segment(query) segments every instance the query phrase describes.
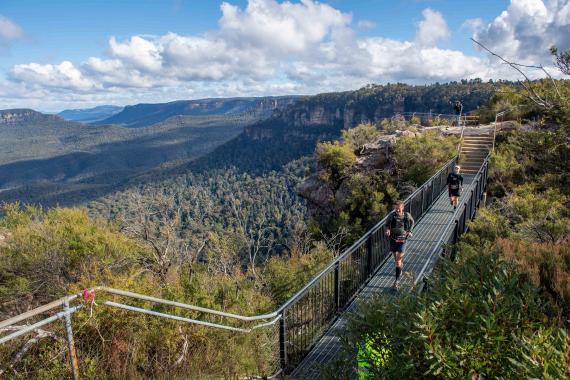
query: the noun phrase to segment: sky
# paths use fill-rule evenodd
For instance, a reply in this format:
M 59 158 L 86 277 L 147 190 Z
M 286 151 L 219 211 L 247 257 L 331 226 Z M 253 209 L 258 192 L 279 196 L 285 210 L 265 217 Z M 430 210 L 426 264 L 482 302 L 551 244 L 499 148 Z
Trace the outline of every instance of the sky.
M 519 79 L 516 73 L 473 45 L 472 37 L 509 59 L 522 63 L 543 65 L 557 77 L 548 48 L 554 44 L 564 51 L 570 49 L 570 0 L 278 0 L 51 0 L 0 0 L 0 108 L 30 108 L 51 112 L 71 108 L 83 108 L 106 104 L 124 105 L 212 97 L 256 96 L 316 93 L 356 89 L 370 83 L 403 82 L 413 84 L 424 84 L 474 78 L 489 79 Z M 544 74 L 536 70 L 528 73 L 533 79 Z

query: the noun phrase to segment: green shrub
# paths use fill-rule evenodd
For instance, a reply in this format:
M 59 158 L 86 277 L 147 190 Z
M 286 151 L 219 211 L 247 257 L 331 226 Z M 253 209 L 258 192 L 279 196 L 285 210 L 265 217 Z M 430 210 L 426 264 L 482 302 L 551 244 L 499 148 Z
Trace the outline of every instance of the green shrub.
M 407 136 L 403 136 L 397 140 L 395 148 L 395 156 L 398 168 L 403 174 L 403 180 L 412 182 L 418 185 L 423 184 L 429 178 L 457 153 L 458 138 L 453 136 L 445 137 L 436 131 L 432 131 L 421 134 L 420 137 Z
M 338 182 L 340 178 L 346 175 L 356 162 L 356 156 L 352 148 L 349 144 L 345 144 L 341 142 L 322 142 L 317 145 L 316 150 L 316 157 L 319 164 L 326 172 L 330 174 L 332 180 Z
M 274 257 L 269 260 L 264 270 L 264 276 L 267 280 L 273 296 L 279 304 L 284 302 L 307 283 L 325 267 L 331 262 L 333 255 L 323 242 L 314 243 L 313 247 L 309 253 L 303 255 L 298 253 L 286 258 Z
M 371 363 L 373 378 L 381 379 L 410 378 L 434 378 L 451 379 L 470 378 L 473 373 L 483 374 L 489 378 L 517 378 L 520 370 L 510 359 L 518 360 L 522 357 L 516 352 L 521 338 L 530 336 L 542 317 L 541 302 L 537 288 L 517 272 L 514 266 L 500 259 L 496 255 L 483 252 L 468 255 L 463 251 L 459 262 L 455 263 L 446 260 L 432 280 L 430 290 L 421 296 L 410 295 L 394 298 L 385 296 L 379 297 L 363 307 L 352 316 L 346 336 L 346 362 L 341 361 L 335 369 L 340 373 L 349 369 L 358 345 L 368 336 L 381 336 L 386 338 L 371 343 L 377 351 L 387 350 L 390 354 L 388 360 L 380 364 Z M 558 357 L 553 365 L 562 369 L 564 364 L 563 358 Z
M 16 205 L 4 205 L 5 218 L 0 219 L 0 227 L 9 231 L 9 238 L 0 248 L 0 300 L 3 305 L 17 305 L 11 302 L 16 299 L 26 299 L 29 303 L 19 302 L 16 310 L 1 308 L 2 314 L 18 312 L 53 300 L 78 289 L 76 284 L 80 283 L 86 286 L 108 282 L 118 273 L 128 275 L 134 267 L 136 256 L 146 249 L 143 246 L 121 234 L 118 227 L 101 220 L 91 220 L 83 209 L 57 208 L 46 211 L 29 207 L 23 210 Z
M 354 151 L 358 151 L 366 144 L 375 142 L 380 135 L 380 131 L 376 129 L 375 125 L 368 123 L 360 124 L 354 128 L 346 129 L 342 130 L 342 137 L 345 143 L 347 143 L 351 146 Z
M 419 117 L 415 116 L 410 119 L 410 125 L 416 125 L 414 126 L 421 125 L 421 119 Z

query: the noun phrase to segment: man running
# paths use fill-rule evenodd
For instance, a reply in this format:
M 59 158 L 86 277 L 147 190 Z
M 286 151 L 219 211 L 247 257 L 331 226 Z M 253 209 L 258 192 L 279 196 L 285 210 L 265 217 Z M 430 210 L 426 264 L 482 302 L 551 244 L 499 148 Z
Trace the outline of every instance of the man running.
M 394 212 L 389 222 L 388 227 L 385 232 L 386 236 L 390 237 L 390 251 L 392 252 L 396 265 L 396 275 L 393 288 L 397 289 L 399 286 L 399 280 L 403 267 L 403 256 L 404 258 L 406 240 L 412 236 L 412 230 L 415 223 L 410 213 L 404 212 L 404 202 L 400 200 L 394 203 Z
M 463 190 L 463 177 L 459 174 L 460 170 L 460 166 L 455 164 L 453 172 L 449 174 L 447 178 L 448 192 L 450 200 L 451 205 L 454 206 L 454 211 L 457 207 L 460 195 L 460 191 Z

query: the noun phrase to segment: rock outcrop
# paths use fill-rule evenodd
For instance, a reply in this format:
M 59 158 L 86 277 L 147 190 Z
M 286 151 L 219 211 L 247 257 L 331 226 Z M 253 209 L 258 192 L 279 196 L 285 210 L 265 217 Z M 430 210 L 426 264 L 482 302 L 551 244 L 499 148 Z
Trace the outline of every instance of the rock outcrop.
M 461 129 L 445 126 L 415 129 L 397 130 L 392 134 L 380 136 L 375 142 L 366 144 L 357 153 L 356 165 L 351 169 L 351 173 L 362 173 L 367 176 L 371 176 L 381 173 L 385 174 L 395 183 L 399 182 L 394 153 L 394 148 L 398 139 L 403 136 L 419 137 L 427 131 L 439 130 L 444 135 L 459 134 Z M 338 216 L 346 201 L 349 177 L 342 178 L 339 183 L 333 184 L 329 181 L 322 179 L 326 177 L 322 168 L 317 168 L 317 172 L 308 177 L 297 189 L 298 194 L 307 201 L 310 215 L 320 221 L 332 220 Z M 398 189 L 401 194 L 405 195 L 414 191 L 416 187 L 407 183 L 402 183 Z
M 300 184 L 297 190 L 299 195 L 307 201 L 308 208 L 311 216 L 319 220 L 330 220 L 338 217 L 338 214 L 345 204 L 348 193 L 348 177 L 342 178 L 339 184 L 333 187 L 328 181 L 323 180 L 323 173 L 320 167 L 317 172 L 308 177 L 304 182 Z M 394 155 L 393 150 L 397 138 L 396 134 L 382 136 L 373 143 L 365 144 L 358 153 L 356 165 L 353 169 L 353 172 L 367 173 L 371 175 L 375 173 L 382 172 L 392 177 L 396 176 Z
M 6 110 L 0 110 L 0 125 L 4 125 L 15 126 L 19 125 L 32 123 L 37 122 L 63 122 L 64 120 L 58 116 L 54 115 L 49 115 L 45 114 L 29 109 L 8 109 Z

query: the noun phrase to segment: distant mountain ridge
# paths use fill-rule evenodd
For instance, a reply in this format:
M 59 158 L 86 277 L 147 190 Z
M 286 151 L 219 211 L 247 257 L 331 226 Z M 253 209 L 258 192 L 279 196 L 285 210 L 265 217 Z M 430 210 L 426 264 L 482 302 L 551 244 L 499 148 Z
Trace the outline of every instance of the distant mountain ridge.
M 66 120 L 71 121 L 75 121 L 85 123 L 91 123 L 99 121 L 110 117 L 122 111 L 125 108 L 123 107 L 111 105 L 104 105 L 86 109 L 72 109 L 61 111 L 57 115 Z
M 62 118 L 56 115 L 44 114 L 31 109 L 8 109 L 4 110 L 0 110 L 0 125 L 9 126 L 11 125 L 14 126 L 22 125 L 30 123 L 41 123 L 64 122 Z
M 6 127 L 0 124 L 0 201 L 17 200 L 48 205 L 82 203 L 116 190 L 189 172 L 206 173 L 216 169 L 233 168 L 252 175 L 281 170 L 284 165 L 303 156 L 311 155 L 319 141 L 337 139 L 343 130 L 364 122 L 378 123 L 384 118 L 403 112 L 453 113 L 452 101 L 461 100 L 466 111 L 474 110 L 487 102 L 502 83 L 475 81 L 416 86 L 402 84 L 370 85 L 357 90 L 306 96 L 251 98 L 209 99 L 129 106 L 116 115 L 91 125 L 65 121 L 57 116 L 43 115 L 31 110 L 3 110 Z M 21 128 L 13 128 L 8 125 L 22 119 L 35 120 Z
M 145 128 L 127 128 L 111 125 L 91 125 L 65 120 L 55 115 L 48 115 L 28 109 L 0 110 L 0 201 L 16 201 L 38 203 L 45 206 L 77 204 L 112 190 L 122 182 L 149 170 L 181 160 L 193 160 L 207 153 L 243 132 L 244 120 L 219 116 L 177 116 Z
M 147 104 L 139 104 L 131 106 L 127 106 L 120 112 L 110 117 L 93 123 L 97 125 L 108 124 L 112 124 L 132 128 L 138 128 L 160 123 L 173 116 L 184 116 L 243 115 L 251 118 L 260 119 L 268 118 L 276 111 L 282 110 L 293 103 L 301 97 L 297 96 L 277 96 L 275 97 L 213 98 L 194 100 L 181 100 L 167 103 Z

